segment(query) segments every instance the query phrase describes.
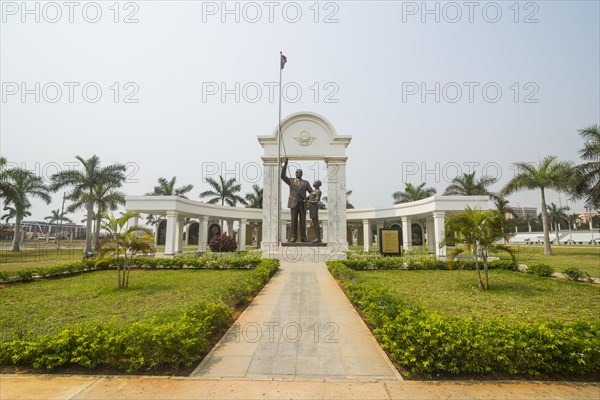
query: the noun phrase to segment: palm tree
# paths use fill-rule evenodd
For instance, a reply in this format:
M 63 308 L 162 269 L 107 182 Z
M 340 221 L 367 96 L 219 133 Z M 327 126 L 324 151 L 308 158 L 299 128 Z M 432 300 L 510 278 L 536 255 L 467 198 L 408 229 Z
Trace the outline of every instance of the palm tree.
M 22 220 L 31 206 L 29 199 L 30 197 L 39 198 L 47 204 L 51 203 L 51 198 L 48 192 L 48 188 L 45 186 L 41 177 L 35 175 L 33 172 L 22 169 L 14 169 L 11 174 L 14 195 L 7 198 L 9 203 L 13 205 L 15 217 L 15 231 L 11 251 L 20 251 L 21 225 Z
M 131 259 L 138 253 L 154 253 L 156 250 L 154 246 L 154 239 L 151 235 L 151 230 L 145 227 L 128 225 L 128 222 L 133 218 L 138 218 L 139 214 L 129 211 L 118 217 L 104 212 L 103 217 L 104 221 L 101 227 L 109 233 L 108 237 L 102 240 L 98 257 L 102 258 L 108 254 L 114 254 L 118 272 L 118 288 L 127 288 L 129 283 L 130 263 Z
M 206 182 L 214 189 L 201 192 L 199 198 L 212 197 L 208 202 L 210 204 L 216 204 L 220 202 L 221 206 L 226 204 L 230 206 L 235 207 L 238 202 L 244 205 L 248 204 L 245 199 L 238 195 L 241 189 L 241 184 L 237 183 L 235 178 L 231 178 L 226 181 L 220 174 L 219 178 L 219 182 L 210 177 L 206 177 Z
M 505 251 L 509 253 L 514 260 L 514 254 L 512 248 L 497 242 L 501 239 L 508 240 L 506 220 L 505 216 L 500 212 L 496 210 L 489 210 L 483 211 L 478 208 L 472 209 L 467 206 L 464 213 L 453 214 L 446 220 L 446 231 L 452 233 L 458 234 L 449 236 L 442 242 L 441 246 L 449 244 L 463 243 L 472 251 L 475 261 L 477 274 L 478 284 L 481 289 L 487 290 L 489 287 L 488 264 L 488 257 L 490 252 Z M 482 280 L 479 265 L 479 255 L 481 255 L 484 267 L 485 281 Z M 463 250 L 458 248 L 451 257 L 456 257 Z
M 555 228 L 556 238 L 556 243 L 560 245 L 559 234 L 559 226 L 560 222 L 568 222 L 569 217 L 565 212 L 571 209 L 567 206 L 558 207 L 553 201 L 547 208 L 548 215 L 548 219 L 551 225 Z
M 7 159 L 4 157 L 0 157 L 0 198 L 5 198 L 9 200 L 17 195 L 14 185 L 12 181 L 12 175 L 16 169 L 7 167 Z
M 397 204 L 411 202 L 427 198 L 433 196 L 437 192 L 435 188 L 429 187 L 425 188 L 426 183 L 422 183 L 418 186 L 414 186 L 410 183 L 405 183 L 405 192 L 398 191 L 393 193 L 392 196 L 394 200 L 394 204 Z
M 578 131 L 581 137 L 585 140 L 584 147 L 579 152 L 581 158 L 588 162 L 575 166 L 574 173 L 571 181 L 573 196 L 574 199 L 585 199 L 586 207 L 600 210 L 600 133 L 598 124 L 584 128 Z
M 453 178 L 449 186 L 445 189 L 444 195 L 491 195 L 487 188 L 498 181 L 497 179 L 489 176 L 483 176 L 477 180 L 475 177 L 476 172 L 475 171 L 469 174 L 463 173 L 463 175 Z
M 517 173 L 506 185 L 501 192 L 503 196 L 506 196 L 520 190 L 525 189 L 531 190 L 540 189 L 541 195 L 541 200 L 542 222 L 544 235 L 545 255 L 552 255 L 549 234 L 549 227 L 547 207 L 545 196 L 546 189 L 552 189 L 561 191 L 566 189 L 567 183 L 567 179 L 572 170 L 571 163 L 558 161 L 555 156 L 546 156 L 537 166 L 531 163 L 519 162 L 513 164 L 517 169 Z
M 103 214 L 107 211 L 116 211 L 119 206 L 125 204 L 125 194 L 119 191 L 109 183 L 104 182 L 97 185 L 94 189 L 94 194 L 96 207 L 94 232 L 93 247 L 95 250 L 99 250 L 100 246 L 100 234 L 102 218 Z
M 349 202 L 349 197 L 351 196 L 353 192 L 352 190 L 348 190 L 346 193 L 346 209 L 353 209 L 355 208 L 353 204 Z M 324 196 L 318 204 L 318 208 L 321 210 L 327 209 L 326 204 L 328 201 L 328 197 Z
M 125 175 L 126 167 L 121 164 L 115 164 L 104 167 L 100 167 L 100 158 L 94 154 L 91 158 L 85 159 L 80 156 L 75 157 L 82 165 L 83 171 L 73 169 L 62 171 L 52 176 L 51 190 L 57 191 L 64 187 L 72 187 L 71 191 L 67 194 L 65 198 L 73 202 L 68 208 L 68 212 L 72 212 L 81 207 L 84 207 L 86 211 L 86 234 L 85 253 L 92 253 L 92 224 L 94 217 L 94 208 L 100 192 L 99 185 L 105 185 L 114 189 L 120 187 L 125 179 Z
M 245 199 L 247 202 L 246 208 L 254 208 L 263 209 L 263 190 L 257 183 L 252 186 L 254 192 L 250 192 L 245 195 Z
M 154 196 L 162 195 L 169 196 L 176 196 L 181 197 L 187 199 L 186 194 L 190 192 L 193 188 L 192 184 L 185 185 L 175 189 L 175 185 L 177 177 L 175 175 L 171 180 L 167 181 L 166 179 L 162 177 L 158 178 L 158 186 L 154 186 L 153 192 L 145 194 L 147 195 Z
M 58 233 L 59 226 L 59 222 L 65 221 L 70 223 L 74 222 L 71 219 L 65 216 L 65 215 L 69 213 L 67 211 L 61 212 L 61 210 L 60 209 L 56 209 L 51 211 L 51 215 L 45 217 L 44 219 L 50 223 L 56 223 L 56 227 L 55 234 L 56 238 L 58 238 L 59 232 Z M 50 229 L 49 228 L 46 237 L 49 237 L 50 233 Z

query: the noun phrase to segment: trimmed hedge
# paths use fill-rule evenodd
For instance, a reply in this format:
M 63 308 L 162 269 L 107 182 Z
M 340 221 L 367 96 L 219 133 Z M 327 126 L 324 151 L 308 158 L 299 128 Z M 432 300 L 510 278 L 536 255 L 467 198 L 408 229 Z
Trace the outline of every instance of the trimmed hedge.
M 403 257 L 386 257 L 378 255 L 372 255 L 368 257 L 354 258 L 341 261 L 349 268 L 355 270 L 397 270 L 401 269 L 408 270 L 446 270 L 450 269 L 467 270 L 476 270 L 475 262 L 471 260 L 461 261 L 463 260 L 456 260 L 451 264 L 445 261 L 426 258 L 420 259 L 406 259 Z M 502 269 L 514 271 L 518 271 L 518 264 L 508 260 L 497 260 L 488 263 L 488 269 Z M 479 266 L 483 268 L 481 260 Z
M 381 289 L 368 289 L 359 283 L 355 272 L 339 261 L 329 261 L 327 265 L 333 276 L 338 279 L 347 296 L 360 310 L 372 328 L 374 334 L 395 361 L 413 374 L 421 374 L 429 377 L 437 373 L 464 374 L 481 374 L 500 373 L 536 376 L 543 373 L 577 375 L 600 373 L 600 323 L 577 322 L 569 323 L 507 323 L 501 319 L 495 318 L 483 321 L 442 315 L 436 312 L 412 306 Z
M 534 274 L 541 277 L 551 277 L 554 272 L 554 270 L 552 267 L 542 263 L 533 263 L 529 265 L 528 264 L 526 272 L 532 274 Z
M 161 323 L 154 319 L 125 325 L 113 321 L 105 324 L 84 324 L 72 325 L 55 334 L 23 338 L 0 343 L 0 365 L 16 365 L 50 369 L 67 365 L 77 365 L 85 367 L 110 366 L 129 373 L 144 370 L 149 370 L 157 366 L 167 364 L 173 367 L 188 367 L 199 360 L 201 354 L 207 350 L 210 336 L 219 330 L 225 328 L 231 321 L 235 306 L 257 293 L 277 270 L 279 265 L 278 260 L 268 260 L 264 259 L 252 272 L 232 284 L 223 295 L 220 303 L 200 303 L 183 312 L 177 320 L 167 323 Z
M 260 255 L 238 254 L 216 254 L 209 253 L 196 257 L 154 258 L 138 257 L 131 260 L 131 268 L 158 269 L 181 269 L 185 268 L 196 269 L 252 269 L 261 263 L 261 259 Z M 0 271 L 0 283 L 26 282 L 31 281 L 37 278 L 44 278 L 97 270 L 116 269 L 114 259 L 94 260 L 89 259 L 58 266 L 19 270 L 13 271 Z

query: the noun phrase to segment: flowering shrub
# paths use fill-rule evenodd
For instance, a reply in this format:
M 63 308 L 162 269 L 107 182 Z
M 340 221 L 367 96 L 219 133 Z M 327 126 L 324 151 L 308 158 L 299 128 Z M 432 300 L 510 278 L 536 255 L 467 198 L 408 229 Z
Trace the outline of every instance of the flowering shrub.
M 209 244 L 210 249 L 214 252 L 234 252 L 237 248 L 237 244 L 234 238 L 224 235 L 222 236 L 217 236 L 212 238 Z

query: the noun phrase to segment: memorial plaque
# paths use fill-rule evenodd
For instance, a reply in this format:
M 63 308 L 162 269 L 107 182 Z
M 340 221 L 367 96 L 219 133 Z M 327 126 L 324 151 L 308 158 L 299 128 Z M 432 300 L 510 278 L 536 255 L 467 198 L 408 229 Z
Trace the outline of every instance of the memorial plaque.
M 401 249 L 400 230 L 396 229 L 379 229 L 379 250 L 382 255 L 401 255 Z

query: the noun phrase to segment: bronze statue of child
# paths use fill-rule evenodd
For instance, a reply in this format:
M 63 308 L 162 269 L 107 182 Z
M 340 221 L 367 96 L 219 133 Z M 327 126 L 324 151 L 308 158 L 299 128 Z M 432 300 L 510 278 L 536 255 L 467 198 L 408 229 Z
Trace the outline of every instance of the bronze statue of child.
M 319 200 L 320 202 L 322 191 L 319 189 L 323 183 L 319 180 L 315 180 L 313 184 L 313 189 L 310 194 L 307 200 L 309 211 L 309 215 L 311 219 L 315 235 L 315 239 L 311 243 L 321 243 L 321 235 L 318 218 Z

